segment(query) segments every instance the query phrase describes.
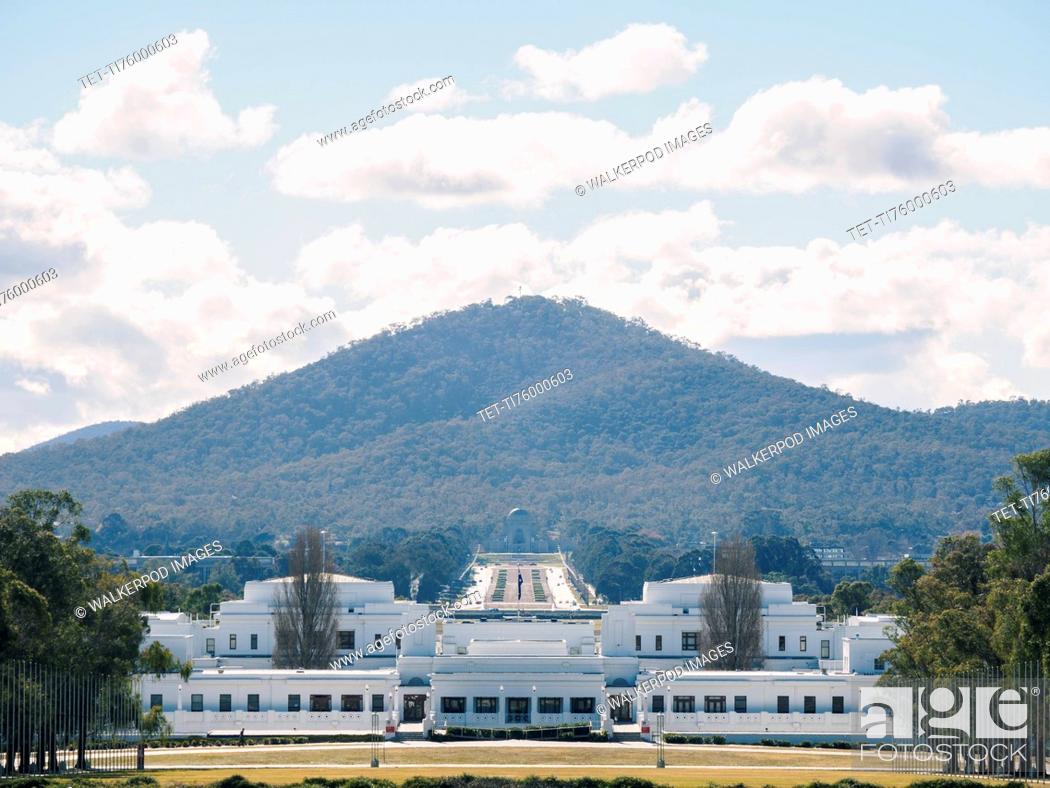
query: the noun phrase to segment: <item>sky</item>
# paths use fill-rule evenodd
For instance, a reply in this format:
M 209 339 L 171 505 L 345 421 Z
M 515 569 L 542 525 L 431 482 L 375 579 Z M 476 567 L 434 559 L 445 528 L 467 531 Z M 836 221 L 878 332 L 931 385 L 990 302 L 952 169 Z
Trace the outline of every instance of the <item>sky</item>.
M 392 324 L 490 299 L 498 304 L 514 294 L 570 296 L 784 376 L 891 407 L 928 409 L 988 399 L 1050 398 L 1050 85 L 1050 6 L 1040 3 L 929 2 L 914 8 L 847 9 L 839 3 L 665 2 L 396 3 L 270 2 L 83 4 L 0 1 L 0 452 L 16 451 L 76 428 L 113 419 L 152 421 L 255 380 L 297 368 Z M 333 309 L 337 317 L 244 363 L 201 377 L 249 348 Z M 890 217 L 892 208 L 925 191 L 931 204 Z M 53 268 L 55 278 L 31 289 L 19 284 Z M 864 237 L 847 229 L 888 212 Z M 411 93 L 413 101 L 379 117 L 376 111 Z M 143 48 L 147 58 L 107 67 Z

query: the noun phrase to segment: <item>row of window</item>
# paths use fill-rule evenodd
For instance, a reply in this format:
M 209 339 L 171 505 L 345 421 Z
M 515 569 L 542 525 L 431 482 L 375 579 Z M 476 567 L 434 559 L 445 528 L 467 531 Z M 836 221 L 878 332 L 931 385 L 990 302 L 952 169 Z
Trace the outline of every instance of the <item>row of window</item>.
M 205 650 L 208 655 L 214 657 L 216 652 L 215 643 L 215 638 L 206 638 Z M 229 651 L 237 651 L 237 634 L 229 634 Z M 258 634 L 250 634 L 250 650 L 258 650 Z
M 726 696 L 704 696 L 704 712 L 709 713 L 726 713 Z M 673 712 L 678 713 L 693 713 L 695 709 L 695 696 L 673 696 Z M 803 696 L 803 713 L 810 714 L 816 714 L 816 696 Z M 777 713 L 785 714 L 790 712 L 790 696 L 777 696 Z M 734 712 L 739 713 L 747 713 L 747 696 L 734 696 Z M 832 696 L 832 714 L 844 714 L 844 696 Z M 652 713 L 661 713 L 665 711 L 664 704 L 664 697 L 660 695 L 653 695 L 652 700 Z
M 338 649 L 348 651 L 355 650 L 356 632 L 351 630 L 349 631 L 338 631 L 337 636 Z M 215 638 L 206 638 L 206 645 L 205 650 L 208 655 L 214 657 L 216 651 Z M 233 652 L 237 650 L 238 638 L 237 634 L 228 635 L 229 651 Z M 250 637 L 250 650 L 258 650 L 258 634 L 252 633 Z M 377 649 L 381 647 L 382 635 L 376 633 L 373 642 Z M 395 637 L 395 649 L 400 650 L 401 636 L 399 632 Z
M 830 659 L 830 640 L 823 638 L 820 642 L 820 659 Z M 807 636 L 799 636 L 799 652 L 806 652 L 808 647 Z M 782 635 L 778 637 L 778 652 L 786 652 L 786 636 Z
M 681 632 L 682 651 L 700 651 L 700 632 Z M 830 640 L 821 640 L 821 659 L 830 659 Z M 663 635 L 654 635 L 654 651 L 663 651 Z M 806 636 L 799 636 L 799 652 L 806 652 L 808 644 Z M 635 650 L 639 652 L 643 651 L 643 641 L 641 635 L 635 635 Z M 786 651 L 786 636 L 781 635 L 778 639 L 778 651 L 782 652 Z
M 356 649 L 356 632 L 352 630 L 349 631 L 338 631 L 337 636 L 338 649 L 348 651 Z M 383 634 L 377 633 L 373 637 L 373 646 L 378 650 L 383 650 L 382 645 Z M 401 632 L 395 633 L 395 650 L 400 650 L 401 644 Z
M 513 715 L 529 715 L 531 706 L 531 697 L 508 697 L 506 700 L 508 719 Z M 473 697 L 473 712 L 479 714 L 485 713 L 490 714 L 499 713 L 500 697 Z M 537 713 L 542 714 L 561 714 L 563 710 L 563 697 L 538 697 L 537 702 Z M 463 714 L 466 710 L 466 697 L 441 697 L 441 712 L 448 714 Z M 574 714 L 592 714 L 595 709 L 595 699 L 591 697 L 571 697 L 570 702 L 570 712 Z
M 341 699 L 340 710 L 344 712 L 364 712 L 364 695 L 342 694 Z M 332 695 L 311 695 L 309 697 L 309 711 L 314 712 L 332 712 Z M 248 694 L 245 712 L 260 712 L 260 694 Z M 301 711 L 301 695 L 290 693 L 287 697 L 287 711 Z M 219 712 L 232 712 L 232 694 L 219 694 Z M 371 696 L 371 712 L 384 712 L 384 694 L 378 693 Z M 201 713 L 204 709 L 203 694 L 191 694 L 191 711 Z M 150 694 L 150 706 L 163 707 L 163 694 Z

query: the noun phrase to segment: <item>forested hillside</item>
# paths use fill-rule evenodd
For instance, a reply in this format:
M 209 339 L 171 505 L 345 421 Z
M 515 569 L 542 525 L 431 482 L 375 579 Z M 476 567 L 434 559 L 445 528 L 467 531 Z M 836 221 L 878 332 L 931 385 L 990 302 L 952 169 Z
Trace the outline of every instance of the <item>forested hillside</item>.
M 26 488 L 68 489 L 82 503 L 89 524 L 116 513 L 127 526 L 119 540 L 129 550 L 157 533 L 237 540 L 263 531 L 284 535 L 303 525 L 318 525 L 359 539 L 388 527 L 416 530 L 439 526 L 481 529 L 498 522 L 513 506 L 525 506 L 553 526 L 576 522 L 667 536 L 674 542 L 717 528 L 845 541 L 870 554 L 925 545 L 932 535 L 987 526 L 986 514 L 995 504 L 991 480 L 1009 472 L 1012 455 L 1050 446 L 1050 405 L 1044 402 L 981 403 L 927 413 L 894 411 L 771 375 L 724 355 L 710 353 L 580 303 L 526 297 L 501 305 L 481 304 L 398 328 L 336 351 L 317 363 L 194 405 L 156 423 L 65 446 L 49 446 L 0 458 L 0 494 Z M 708 475 L 794 432 L 799 432 L 852 405 L 858 416 L 716 486 Z M 475 412 L 567 367 L 573 380 L 484 422 Z

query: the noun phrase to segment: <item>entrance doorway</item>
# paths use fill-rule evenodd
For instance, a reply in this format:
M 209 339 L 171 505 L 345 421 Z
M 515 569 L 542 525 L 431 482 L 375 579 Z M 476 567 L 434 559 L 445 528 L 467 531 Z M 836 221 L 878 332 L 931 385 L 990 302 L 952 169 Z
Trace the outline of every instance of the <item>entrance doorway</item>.
M 402 718 L 404 722 L 421 722 L 424 718 L 425 714 L 426 696 L 424 693 L 419 695 L 404 695 L 404 706 Z
M 633 722 L 633 704 L 627 695 L 622 695 L 618 696 L 611 696 L 609 705 L 611 712 L 611 716 L 614 723 L 628 723 Z M 610 701 L 612 697 L 617 697 L 621 700 L 618 704 L 614 701 Z

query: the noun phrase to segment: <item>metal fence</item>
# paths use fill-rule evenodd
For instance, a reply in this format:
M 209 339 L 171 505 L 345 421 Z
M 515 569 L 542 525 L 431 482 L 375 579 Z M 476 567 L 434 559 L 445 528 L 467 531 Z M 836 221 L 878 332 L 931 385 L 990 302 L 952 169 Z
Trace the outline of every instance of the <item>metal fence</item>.
M 859 766 L 907 773 L 1011 776 L 1032 781 L 1047 781 L 1049 708 L 1046 697 L 1047 682 L 1038 666 L 1027 664 L 1010 671 L 988 670 L 942 678 L 885 677 L 878 686 L 861 690 L 861 724 L 865 737 L 858 756 Z
M 141 733 L 141 702 L 136 677 L 77 674 L 26 662 L 0 663 L 0 776 L 83 771 L 120 771 L 143 768 L 144 756 Z

